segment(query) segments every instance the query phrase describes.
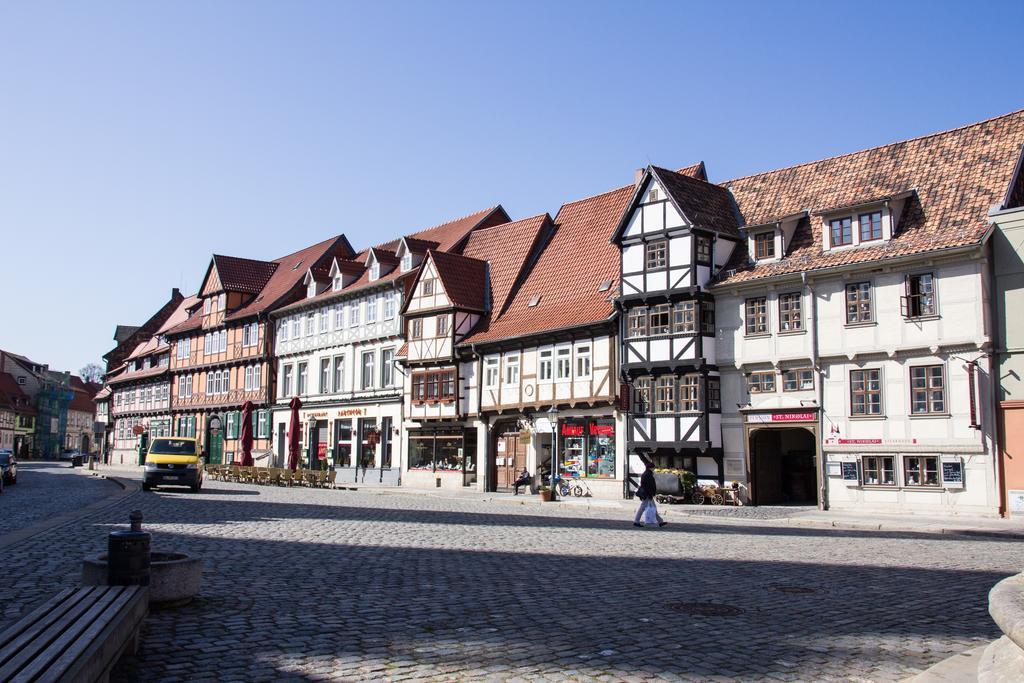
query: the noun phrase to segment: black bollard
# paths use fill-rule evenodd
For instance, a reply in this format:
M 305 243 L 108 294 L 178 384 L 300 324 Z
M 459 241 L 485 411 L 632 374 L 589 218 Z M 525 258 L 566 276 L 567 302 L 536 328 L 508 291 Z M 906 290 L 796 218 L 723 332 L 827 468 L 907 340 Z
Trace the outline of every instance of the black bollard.
M 148 586 L 150 581 L 150 534 L 142 531 L 142 513 L 138 509 L 130 513 L 131 530 L 125 531 L 115 531 L 108 534 L 108 585 L 132 586 L 130 585 Z

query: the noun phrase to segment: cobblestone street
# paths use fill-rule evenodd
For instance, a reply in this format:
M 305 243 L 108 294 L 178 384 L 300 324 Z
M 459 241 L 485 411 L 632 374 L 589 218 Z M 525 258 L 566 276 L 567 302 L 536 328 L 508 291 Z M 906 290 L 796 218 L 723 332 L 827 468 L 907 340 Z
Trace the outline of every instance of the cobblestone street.
M 755 520 L 739 525 L 677 515 L 664 530 L 635 529 L 626 510 L 555 509 L 413 495 L 258 487 L 209 481 L 200 495 L 165 491 L 133 494 L 111 506 L 7 548 L 3 565 L 10 584 L 0 600 L 3 627 L 54 592 L 77 583 L 81 556 L 103 549 L 107 532 L 126 523 L 129 510 L 141 508 L 156 549 L 187 551 L 205 559 L 203 595 L 187 607 L 150 612 L 138 655 L 121 661 L 114 680 L 450 679 L 641 680 L 647 679 L 900 680 L 947 657 L 991 640 L 998 632 L 987 613 L 986 591 L 1000 579 L 1022 569 L 1024 554 L 1019 541 L 907 533 L 779 528 Z M 27 477 L 17 486 L 49 488 L 48 505 L 62 505 L 62 493 L 92 479 L 65 468 L 52 477 Z

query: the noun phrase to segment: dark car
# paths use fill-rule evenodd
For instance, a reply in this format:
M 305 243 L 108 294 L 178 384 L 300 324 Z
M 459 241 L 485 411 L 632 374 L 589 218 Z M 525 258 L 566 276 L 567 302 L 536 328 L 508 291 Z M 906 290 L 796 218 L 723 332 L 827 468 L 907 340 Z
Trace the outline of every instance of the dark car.
M 10 449 L 4 449 L 0 451 L 0 472 L 2 472 L 3 483 L 12 485 L 17 483 L 17 466 L 16 459 L 13 453 Z

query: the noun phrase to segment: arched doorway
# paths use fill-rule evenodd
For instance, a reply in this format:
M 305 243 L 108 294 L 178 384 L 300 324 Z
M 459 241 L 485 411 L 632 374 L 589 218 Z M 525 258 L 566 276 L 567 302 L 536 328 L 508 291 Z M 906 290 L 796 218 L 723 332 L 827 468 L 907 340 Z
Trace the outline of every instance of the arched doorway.
M 207 422 L 207 437 L 206 441 L 208 452 L 208 462 L 212 464 L 222 464 L 223 456 L 223 441 L 222 422 L 220 416 L 212 415 Z
M 89 439 L 88 435 L 83 434 L 81 437 L 81 443 L 80 450 L 83 455 L 88 455 L 90 452 Z
M 752 431 L 749 436 L 750 470 L 752 489 L 752 502 L 756 505 L 776 505 L 780 504 L 813 505 L 817 503 L 816 443 L 814 434 L 808 429 L 796 427 L 783 428 L 763 428 Z

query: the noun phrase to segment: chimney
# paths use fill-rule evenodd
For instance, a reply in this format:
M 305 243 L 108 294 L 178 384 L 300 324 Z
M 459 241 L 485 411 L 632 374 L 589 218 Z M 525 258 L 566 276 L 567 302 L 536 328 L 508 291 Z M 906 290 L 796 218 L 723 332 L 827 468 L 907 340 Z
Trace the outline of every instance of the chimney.
M 644 176 L 646 169 L 644 168 L 640 168 L 635 170 L 634 177 L 634 188 L 638 187 Z

